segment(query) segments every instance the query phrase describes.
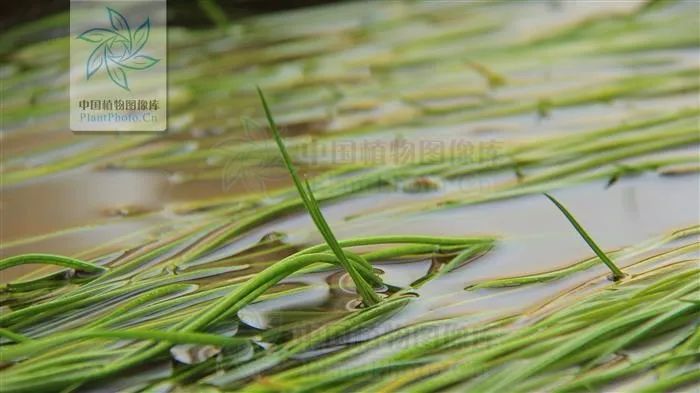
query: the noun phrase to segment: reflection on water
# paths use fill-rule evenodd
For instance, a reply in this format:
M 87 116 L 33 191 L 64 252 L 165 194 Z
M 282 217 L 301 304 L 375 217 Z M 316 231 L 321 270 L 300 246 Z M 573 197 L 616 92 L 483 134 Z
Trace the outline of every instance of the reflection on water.
M 161 171 L 96 170 L 88 168 L 82 168 L 65 173 L 46 177 L 18 185 L 3 188 L 0 199 L 3 225 L 0 235 L 0 242 L 3 246 L 0 255 L 11 255 L 29 252 L 43 252 L 71 255 L 110 240 L 151 228 L 155 224 L 178 224 L 178 218 L 165 209 L 168 203 L 185 201 L 205 197 L 214 197 L 226 194 L 218 179 L 204 182 L 178 184 L 170 182 L 168 173 Z M 2 272 L 3 281 L 9 279 L 8 272 Z M 25 238 L 34 238 L 38 241 L 24 241 Z M 144 244 L 140 238 L 138 244 Z
M 522 311 L 595 277 L 605 277 L 607 270 L 601 265 L 556 281 L 513 288 L 464 291 L 465 286 L 488 279 L 540 272 L 563 267 L 593 256 L 590 249 L 556 208 L 546 198 L 538 195 L 516 199 L 414 215 L 347 221 L 343 219 L 371 203 L 390 206 L 405 198 L 415 198 L 406 194 L 384 192 L 333 203 L 323 210 L 338 238 L 398 233 L 409 234 L 435 234 L 448 236 L 488 234 L 498 234 L 501 238 L 494 250 L 465 266 L 426 284 L 417 291 L 420 297 L 412 302 L 406 310 L 392 318 L 388 330 L 420 321 L 455 316 L 472 316 L 476 320 Z M 663 179 L 653 174 L 621 180 L 606 190 L 604 182 L 574 187 L 554 193 L 578 218 L 581 223 L 605 250 L 612 250 L 635 244 L 681 227 L 695 225 L 700 217 L 700 177 L 693 175 Z M 289 233 L 292 239 L 306 243 L 322 242 L 307 216 L 300 213 L 283 220 L 265 225 L 253 232 L 263 233 L 272 230 Z M 430 261 L 376 264 L 384 273 L 384 280 L 391 285 L 404 286 L 427 273 Z M 265 320 L 265 313 L 304 309 L 309 300 L 303 295 L 291 295 L 281 303 L 272 303 L 255 307 L 258 319 Z M 307 276 L 308 283 L 323 287 L 328 277 L 336 275 L 335 283 L 341 282 L 344 274 L 328 273 Z M 216 253 L 221 256 L 247 244 L 248 240 L 242 239 Z M 623 267 L 637 259 L 621 258 L 618 262 Z M 342 301 L 325 305 L 342 310 Z
M 167 179 L 157 173 L 119 172 L 110 171 L 104 173 L 87 170 L 78 170 L 45 179 L 5 189 L 2 196 L 3 219 L 10 224 L 3 233 L 0 241 L 4 242 L 38 234 L 43 234 L 69 227 L 91 224 L 105 218 L 106 209 L 124 207 L 139 207 L 145 211 L 159 210 L 167 187 Z

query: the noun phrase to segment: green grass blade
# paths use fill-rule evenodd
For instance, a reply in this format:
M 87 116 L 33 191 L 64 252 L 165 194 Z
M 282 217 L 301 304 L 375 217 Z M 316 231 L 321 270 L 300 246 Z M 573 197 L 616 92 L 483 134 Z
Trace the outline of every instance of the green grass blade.
M 41 264 L 49 264 L 67 267 L 90 273 L 102 273 L 108 270 L 101 266 L 73 258 L 58 255 L 35 253 L 25 254 L 10 257 L 0 260 L 0 270 L 24 264 L 38 263 Z
M 30 340 L 30 338 L 20 334 L 14 332 L 8 329 L 2 328 L 0 328 L 0 337 L 4 337 L 7 338 L 16 342 L 22 342 Z
M 600 248 L 577 221 L 569 211 L 557 200 L 552 196 L 546 193 L 544 195 L 558 207 L 558 208 L 564 215 L 580 235 L 603 263 L 611 270 L 614 280 L 618 280 L 626 276 L 605 253 Z
M 290 173 L 295 186 L 305 206 L 316 226 L 338 259 L 342 267 L 349 273 L 355 284 L 358 291 L 366 305 L 370 306 L 376 304 L 380 301 L 380 297 L 376 294 L 372 288 L 359 274 L 352 263 L 348 260 L 322 214 L 315 198 L 307 181 L 304 187 L 294 166 L 275 123 L 266 100 L 260 88 L 257 90 L 263 106 L 265 114 L 272 132 L 281 154 L 286 167 Z
M 39 352 L 76 340 L 82 340 L 91 338 L 110 339 L 124 339 L 166 341 L 171 343 L 194 344 L 203 344 L 224 346 L 238 344 L 249 341 L 248 339 L 204 333 L 161 331 L 142 329 L 105 330 L 100 329 L 85 329 L 53 335 L 45 338 L 34 340 L 27 340 L 0 351 L 0 360 L 4 361 L 24 356 L 30 356 Z
M 360 295 L 368 306 L 379 303 L 380 299 L 373 289 L 360 275 L 355 267 L 347 258 L 345 254 L 331 230 L 322 214 L 308 182 L 305 182 L 306 191 L 309 202 L 310 212 L 316 219 L 314 220 L 317 224 L 324 238 L 340 262 L 347 270 L 354 282 Z

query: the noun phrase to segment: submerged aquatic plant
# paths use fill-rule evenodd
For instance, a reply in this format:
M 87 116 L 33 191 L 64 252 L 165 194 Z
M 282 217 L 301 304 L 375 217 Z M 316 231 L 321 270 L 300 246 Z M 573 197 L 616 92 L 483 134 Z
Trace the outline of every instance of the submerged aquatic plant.
M 383 391 L 582 392 L 609 388 L 660 392 L 692 386 L 698 382 L 698 226 L 694 226 L 604 253 L 561 204 L 556 204 L 598 255 L 554 270 L 477 279 L 461 268 L 469 262 L 488 263 L 495 236 L 369 236 L 336 238 L 319 205 L 379 187 L 400 195 L 402 204 L 369 206 L 347 219 L 392 218 L 399 213 L 426 212 L 531 195 L 587 183 L 624 182 L 637 175 L 696 174 L 698 141 L 697 66 L 688 63 L 688 53 L 697 50 L 696 3 L 655 1 L 619 14 L 574 15 L 566 25 L 525 18 L 520 4 L 499 2 L 484 6 L 452 1 L 427 7 L 398 7 L 392 3 L 352 3 L 283 15 L 286 26 L 304 26 L 304 34 L 295 28 L 278 28 L 280 15 L 245 17 L 233 40 L 230 29 L 177 31 L 169 54 L 173 64 L 189 65 L 170 69 L 170 135 L 64 136 L 52 115 L 65 111 L 66 77 L 46 85 L 47 78 L 67 71 L 68 38 L 30 45 L 9 53 L 3 66 L 5 145 L 2 161 L 0 182 L 8 194 L 32 181 L 40 185 L 54 173 L 110 168 L 168 171 L 186 189 L 257 165 L 255 159 L 228 160 L 219 147 L 249 129 L 231 119 L 229 113 L 249 113 L 262 125 L 266 117 L 274 137 L 262 140 L 265 130 L 231 148 L 236 159 L 241 151 L 271 162 L 281 156 L 295 186 L 267 192 L 198 197 L 167 206 L 179 216 L 153 226 L 148 219 L 159 213 L 123 218 L 148 228 L 80 250 L 73 256 L 14 255 L 0 262 L 0 268 L 27 263 L 50 264 L 0 288 L 0 383 L 6 392 L 78 391 L 128 382 L 130 391 L 371 392 Z M 314 143 L 326 148 L 346 138 L 406 135 L 408 144 L 458 128 L 480 140 L 482 131 L 503 142 L 494 156 L 476 160 L 473 149 L 398 161 L 334 163 L 315 169 L 308 182 L 301 175 L 304 149 Z M 299 246 L 274 233 L 249 246 L 251 231 L 304 208 L 326 242 Z M 457 299 L 527 299 L 532 292 L 556 289 L 555 298 L 528 302 L 526 309 L 491 309 L 474 313 L 444 293 L 444 284 L 468 282 L 471 293 L 449 293 Z M 270 311 L 270 324 L 250 322 L 256 307 L 311 294 L 319 288 L 333 293 L 330 307 Z M 1 250 L 30 249 L 37 241 L 96 231 L 100 223 L 2 242 Z M 374 269 L 418 261 L 430 265 L 418 280 L 392 287 L 391 272 Z M 332 270 L 351 276 L 356 289 L 339 294 L 333 280 L 310 283 L 308 274 Z M 4 34 L 4 43 L 67 23 L 67 17 L 36 22 Z M 514 21 L 538 24 L 537 36 L 512 35 Z M 484 178 L 494 187 L 455 188 L 456 181 Z M 221 27 L 227 23 L 209 0 L 199 4 Z M 426 20 L 436 22 L 419 36 L 399 34 Z M 258 103 L 250 81 L 264 88 L 262 111 L 247 112 Z M 610 284 L 601 261 L 619 278 L 623 270 L 631 276 Z M 181 364 L 183 344 L 200 356 Z M 532 130 L 526 120 L 539 114 L 548 116 Z M 462 217 L 445 215 L 452 229 Z M 473 23 L 462 24 L 460 13 L 468 12 Z M 277 128 L 289 130 L 283 141 Z
M 686 296 L 700 289 L 700 285 L 694 278 L 699 273 L 696 259 L 662 268 L 649 268 L 653 261 L 638 264 L 644 272 L 615 285 L 615 290 L 592 290 L 583 286 L 557 299 L 547 302 L 531 314 L 516 315 L 476 327 L 463 324 L 460 317 L 414 325 L 386 334 L 340 352 L 275 373 L 264 379 L 244 386 L 243 391 L 268 392 L 291 390 L 309 392 L 337 391 L 390 392 L 398 391 L 429 392 L 451 389 L 458 391 L 500 392 L 505 390 L 518 392 L 539 391 L 574 392 L 600 388 L 619 379 L 644 375 L 650 367 L 673 368 L 672 372 L 660 376 L 658 381 L 648 386 L 651 391 L 663 391 L 655 386 L 671 389 L 698 379 L 693 371 L 677 366 L 698 356 L 692 348 L 699 338 L 696 324 L 700 309 L 697 303 L 682 301 Z M 611 357 L 614 352 L 637 347 L 634 361 Z M 663 334 L 672 337 L 660 346 L 639 346 L 646 340 Z M 430 328 L 442 327 L 443 334 L 435 335 Z M 372 360 L 362 363 L 363 355 Z M 593 282 L 606 283 L 597 278 Z
M 204 266 L 174 275 L 163 275 L 159 265 L 151 266 L 152 261 L 178 244 L 179 239 L 169 245 L 152 247 L 148 252 L 110 269 L 70 258 L 32 254 L 9 258 L 0 262 L 5 267 L 28 261 L 43 261 L 73 268 L 106 273 L 65 292 L 60 289 L 43 301 L 29 302 L 23 307 L 0 316 L 0 334 L 16 344 L 0 346 L 0 360 L 15 363 L 2 372 L 4 390 L 10 392 L 52 390 L 114 376 L 130 368 L 162 358 L 174 344 L 203 344 L 237 348 L 258 341 L 259 337 L 230 337 L 204 332 L 229 320 L 246 306 L 258 300 L 283 279 L 310 269 L 317 270 L 320 264 L 334 264 L 346 270 L 351 276 L 366 307 L 317 329 L 297 340 L 291 340 L 275 351 L 261 353 L 245 367 L 235 370 L 235 374 L 213 379 L 217 383 L 228 383 L 250 375 L 263 367 L 270 367 L 326 341 L 373 324 L 402 308 L 411 298 L 406 291 L 398 291 L 383 302 L 372 288 L 382 284 L 369 261 L 406 255 L 431 254 L 440 251 L 457 254 L 441 269 L 443 274 L 480 255 L 492 247 L 494 239 L 489 237 L 459 238 L 416 236 L 378 236 L 337 241 L 322 214 L 308 182 L 302 184 L 288 154 L 261 90 L 260 97 L 281 154 L 306 208 L 326 242 L 291 254 L 249 277 L 244 277 L 203 290 L 195 283 L 207 277 L 216 277 L 247 269 L 247 265 L 208 268 Z M 76 357 L 76 352 L 96 339 L 134 339 L 126 348 L 112 349 L 107 347 L 90 357 Z M 353 253 L 343 248 L 383 244 L 404 244 L 399 246 L 362 254 Z M 29 298 L 51 288 L 39 278 L 24 289 Z M 32 377 L 39 367 L 46 367 L 46 353 L 52 354 L 50 377 L 39 379 Z M 74 318 L 86 313 L 99 318 L 91 320 L 78 319 L 80 328 L 76 328 Z M 87 368 L 81 362 L 90 360 L 107 362 Z M 10 292 L 7 298 L 22 301 Z M 116 308 L 102 308 L 106 304 L 116 304 Z M 18 283 L 9 283 L 8 288 L 17 288 Z M 432 274 L 425 277 L 423 282 L 436 276 Z M 170 263 L 167 258 L 160 262 L 166 265 Z M 172 297 L 179 293 L 187 293 L 181 297 Z M 259 257 L 268 254 L 258 251 Z

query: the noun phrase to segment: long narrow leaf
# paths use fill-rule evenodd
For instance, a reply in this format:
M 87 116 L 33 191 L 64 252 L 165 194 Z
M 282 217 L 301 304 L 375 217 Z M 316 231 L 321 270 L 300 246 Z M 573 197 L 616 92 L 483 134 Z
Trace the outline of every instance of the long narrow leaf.
M 349 273 L 355 284 L 366 305 L 370 306 L 379 302 L 380 298 L 366 281 L 362 278 L 353 265 L 347 258 L 336 239 L 321 212 L 308 184 L 304 187 L 296 170 L 293 164 L 275 123 L 266 100 L 260 88 L 257 90 L 263 106 L 269 125 L 281 154 L 284 162 L 290 174 L 300 196 L 307 210 L 311 216 L 317 228 L 324 238 L 344 269 Z
M 605 263 L 612 272 L 614 281 L 626 276 L 602 250 L 587 233 L 568 210 L 557 200 L 552 196 L 546 193 L 544 195 L 553 202 L 564 215 L 580 235 L 603 263 Z

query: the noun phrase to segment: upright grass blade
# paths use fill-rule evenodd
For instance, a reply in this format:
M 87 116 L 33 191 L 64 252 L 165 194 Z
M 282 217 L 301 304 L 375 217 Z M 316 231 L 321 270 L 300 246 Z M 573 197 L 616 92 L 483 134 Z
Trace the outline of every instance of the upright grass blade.
M 618 280 L 623 278 L 626 276 L 605 253 L 600 248 L 577 221 L 569 211 L 557 200 L 552 196 L 546 193 L 543 194 L 556 205 L 580 235 L 592 249 L 598 257 L 611 271 L 613 275 L 613 280 Z
M 271 130 L 278 146 L 284 162 L 291 176 L 305 207 L 311 216 L 317 228 L 324 238 L 344 269 L 348 272 L 364 302 L 368 306 L 376 304 L 380 301 L 380 298 L 372 288 L 360 275 L 353 264 L 349 261 L 332 232 L 321 212 L 317 202 L 308 183 L 303 185 L 296 170 L 291 161 L 291 159 L 279 133 L 266 100 L 259 86 L 257 90 L 260 98 Z
M 319 229 L 327 243 L 338 259 L 342 264 L 343 258 L 347 264 L 347 270 L 355 283 L 357 289 L 366 305 L 372 305 L 377 303 L 381 300 L 364 278 L 360 275 L 355 266 L 347 257 L 346 253 L 342 249 L 323 216 L 316 200 L 312 192 L 308 181 L 305 181 L 305 186 L 309 203 L 310 213 L 316 217 L 315 222 L 320 225 Z M 381 284 L 381 280 L 377 277 L 375 281 Z M 370 273 L 374 277 L 373 273 L 370 269 Z

